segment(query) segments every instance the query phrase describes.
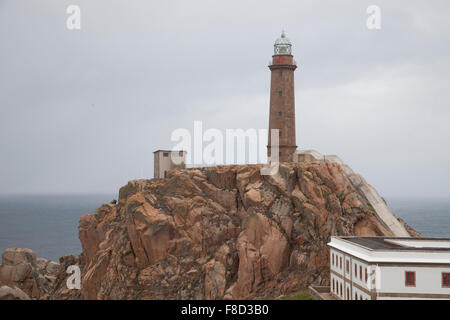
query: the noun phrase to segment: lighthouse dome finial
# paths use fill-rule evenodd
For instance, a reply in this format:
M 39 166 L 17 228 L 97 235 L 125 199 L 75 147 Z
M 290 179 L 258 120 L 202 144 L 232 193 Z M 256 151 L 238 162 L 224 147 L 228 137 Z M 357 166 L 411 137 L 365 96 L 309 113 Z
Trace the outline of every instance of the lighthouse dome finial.
M 286 37 L 284 29 L 282 29 L 282 32 L 280 38 L 279 38 L 275 41 L 274 48 L 274 55 L 291 55 L 292 53 L 292 45 L 289 39 Z

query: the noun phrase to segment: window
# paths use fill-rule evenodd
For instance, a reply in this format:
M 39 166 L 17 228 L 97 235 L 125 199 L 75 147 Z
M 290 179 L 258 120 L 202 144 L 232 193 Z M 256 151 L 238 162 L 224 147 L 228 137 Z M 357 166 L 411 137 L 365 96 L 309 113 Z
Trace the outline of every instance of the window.
M 340 269 L 342 269 L 342 257 L 340 257 Z
M 282 116 L 282 112 L 278 112 L 278 116 Z
M 334 261 L 334 252 L 332 255 L 332 264 L 333 266 L 335 262 Z
M 405 271 L 405 286 L 415 286 L 415 272 L 409 271 Z
M 366 266 L 365 271 L 365 281 L 367 284 L 368 278 L 368 271 Z
M 163 157 L 168 157 L 169 155 L 169 153 L 168 152 L 164 152 L 163 155 Z
M 346 272 L 349 273 L 350 271 L 349 262 L 347 259 L 346 264 Z
M 442 287 L 450 288 L 450 273 L 442 273 Z
M 357 264 L 355 264 L 355 278 L 357 278 Z
M 359 270 L 360 274 L 360 280 L 362 280 L 362 267 L 361 265 L 359 269 L 361 270 Z
M 282 91 L 279 91 L 278 94 L 281 98 L 282 95 Z

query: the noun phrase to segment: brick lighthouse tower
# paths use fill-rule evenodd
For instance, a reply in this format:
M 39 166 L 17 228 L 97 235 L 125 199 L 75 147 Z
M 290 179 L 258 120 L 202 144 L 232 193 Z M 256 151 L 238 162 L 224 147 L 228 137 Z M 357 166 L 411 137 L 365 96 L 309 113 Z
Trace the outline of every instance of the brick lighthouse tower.
M 270 107 L 269 132 L 268 156 L 270 160 L 272 143 L 271 140 L 271 129 L 279 129 L 279 162 L 289 162 L 293 161 L 293 155 L 297 149 L 296 142 L 295 117 L 294 72 L 297 67 L 292 55 L 292 46 L 290 41 L 285 35 L 284 30 L 279 38 L 275 41 L 274 48 L 274 54 L 272 58 L 272 62 L 269 66 L 271 73 Z

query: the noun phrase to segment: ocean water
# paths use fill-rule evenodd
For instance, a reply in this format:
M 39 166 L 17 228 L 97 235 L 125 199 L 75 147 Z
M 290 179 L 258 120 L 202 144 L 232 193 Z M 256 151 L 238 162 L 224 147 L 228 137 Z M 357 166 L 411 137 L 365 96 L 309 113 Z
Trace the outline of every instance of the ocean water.
M 29 248 L 36 252 L 37 256 L 57 261 L 62 255 L 71 254 L 78 255 L 81 251 L 81 246 L 78 236 L 78 225 L 79 219 L 83 214 L 92 212 L 103 204 L 115 199 L 113 195 L 22 195 L 18 196 L 0 196 L 0 250 L 1 254 L 7 248 Z
M 450 238 L 450 198 L 446 199 L 439 199 L 401 198 L 385 198 L 386 201 L 391 211 L 396 215 L 400 217 L 411 227 L 420 233 L 425 237 L 441 237 Z
M 113 199 L 114 195 L 62 195 L 28 196 L 0 196 L 0 252 L 12 247 L 29 248 L 35 251 L 38 256 L 58 261 L 58 258 L 66 254 L 78 254 L 82 251 L 78 236 L 78 221 L 83 214 L 92 212 L 97 208 Z M 436 237 L 450 237 L 450 199 L 386 198 L 391 211 L 402 218 L 413 228 L 425 236 Z

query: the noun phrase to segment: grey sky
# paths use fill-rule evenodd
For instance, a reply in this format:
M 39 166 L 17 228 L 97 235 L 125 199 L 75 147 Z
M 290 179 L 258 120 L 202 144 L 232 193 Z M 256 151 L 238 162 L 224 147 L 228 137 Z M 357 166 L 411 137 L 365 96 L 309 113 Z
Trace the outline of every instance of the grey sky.
M 337 154 L 357 172 L 361 173 L 384 196 L 450 197 L 450 20 L 447 16 L 450 6 L 449 1 L 335 1 L 173 1 L 123 0 L 49 1 L 0 0 L 0 193 L 116 193 L 128 180 L 153 176 L 153 150 L 172 147 L 169 134 L 176 128 L 192 129 L 194 120 L 202 120 L 206 128 L 268 128 L 270 70 L 266 67 L 273 51 L 273 43 L 283 27 L 293 43 L 294 56 L 300 67 L 296 72 L 297 143 L 300 148 L 315 149 L 325 154 Z M 372 3 L 382 8 L 382 30 L 370 32 L 366 27 L 366 7 Z M 80 32 L 66 30 L 66 7 L 71 4 L 81 5 L 82 24 Z

